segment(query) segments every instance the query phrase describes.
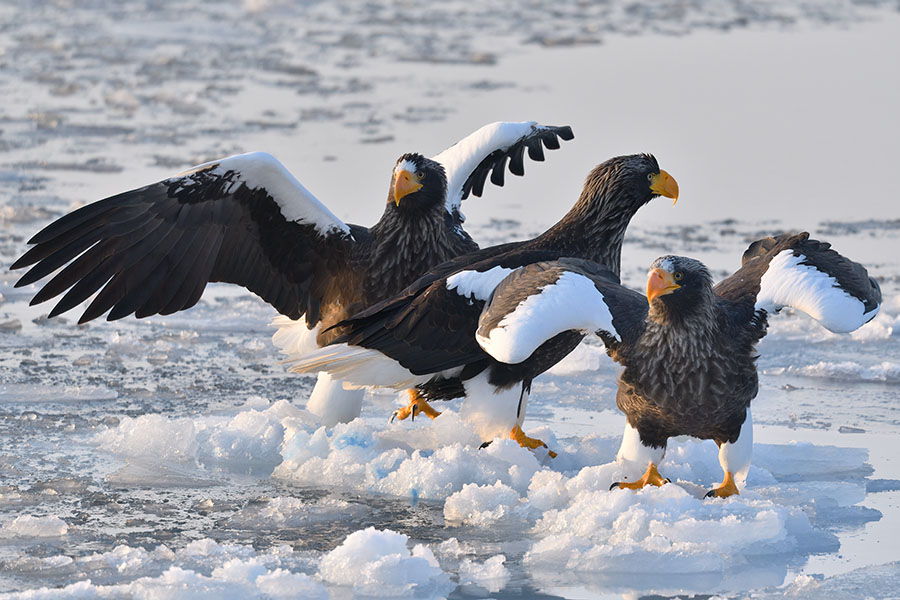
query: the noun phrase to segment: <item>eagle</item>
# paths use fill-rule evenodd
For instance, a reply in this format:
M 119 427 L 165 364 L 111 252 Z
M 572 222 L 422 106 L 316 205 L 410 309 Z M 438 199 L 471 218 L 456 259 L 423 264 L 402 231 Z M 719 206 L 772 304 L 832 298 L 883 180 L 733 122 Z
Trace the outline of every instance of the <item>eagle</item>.
M 554 149 L 574 137 L 571 128 L 540 125 L 535 122 L 495 122 L 481 128 L 431 159 L 417 153 L 403 154 L 394 165 L 383 216 L 371 227 L 348 224 L 339 219 L 270 154 L 257 152 L 206 162 L 176 176 L 86 205 L 49 224 L 28 242 L 33 245 L 11 268 L 32 267 L 16 282 L 17 287 L 29 285 L 59 270 L 32 298 L 32 306 L 65 293 L 49 314 L 51 318 L 79 305 L 96 294 L 78 321 L 83 324 L 108 312 L 108 321 L 134 314 L 139 318 L 185 310 L 197 303 L 208 282 L 234 282 L 259 296 L 282 315 L 272 323 L 280 329 L 273 338 L 283 349 L 314 348 L 329 341 L 328 327 L 397 292 L 437 264 L 479 247 L 462 228 L 461 202 L 471 194 L 480 197 L 487 181 L 502 187 L 507 167 L 513 175 L 524 175 L 525 152 L 534 161 L 544 160 L 543 148 Z M 320 416 L 328 425 L 358 416 L 362 393 L 345 391 L 340 383 L 321 377 L 312 396 L 320 400 Z
M 857 329 L 877 315 L 881 301 L 880 287 L 863 266 L 835 252 L 828 243 L 814 240 L 805 232 L 784 234 L 754 241 L 743 255 L 741 268 L 714 286 L 709 270 L 697 260 L 679 256 L 664 256 L 651 263 L 645 296 L 623 286 L 607 268 L 589 261 L 568 258 L 531 264 L 515 272 L 499 284 L 480 317 L 476 340 L 491 358 L 513 367 L 536 359 L 550 341 L 569 332 L 596 334 L 605 344 L 608 355 L 623 366 L 618 381 L 616 404 L 626 417 L 626 428 L 617 459 L 631 479 L 614 483 L 612 488 L 635 489 L 669 482 L 657 471 L 669 438 L 680 434 L 717 442 L 724 481 L 706 495 L 724 498 L 735 494 L 749 469 L 752 444 L 751 400 L 757 395 L 756 344 L 765 336 L 769 317 L 786 307 L 802 311 L 833 332 L 844 333 Z
M 475 427 L 485 442 L 501 435 L 510 436 L 524 446 L 536 448 L 545 444 L 524 434 L 520 417 L 511 429 L 507 418 L 510 410 L 523 416 L 531 380 L 571 351 L 583 338 L 583 333 L 566 332 L 548 341 L 546 351 L 515 367 L 494 360 L 477 345 L 475 334 L 482 309 L 497 285 L 515 269 L 536 262 L 575 256 L 602 264 L 615 276 L 619 272 L 623 239 L 628 224 L 637 211 L 655 197 L 663 196 L 678 200 L 678 185 L 674 178 L 659 168 L 656 158 L 646 153 L 612 158 L 595 167 L 587 177 L 578 201 L 558 223 L 534 239 L 495 246 L 459 257 L 437 267 L 394 298 L 385 300 L 334 326 L 329 345 L 315 352 L 290 357 L 293 372 L 323 371 L 356 385 L 411 389 L 411 410 L 433 418 L 439 413 L 428 405 L 428 400 L 483 396 L 490 397 L 490 402 L 464 402 L 461 412 Z M 499 421 L 488 414 L 474 414 L 466 409 L 472 405 L 500 415 Z

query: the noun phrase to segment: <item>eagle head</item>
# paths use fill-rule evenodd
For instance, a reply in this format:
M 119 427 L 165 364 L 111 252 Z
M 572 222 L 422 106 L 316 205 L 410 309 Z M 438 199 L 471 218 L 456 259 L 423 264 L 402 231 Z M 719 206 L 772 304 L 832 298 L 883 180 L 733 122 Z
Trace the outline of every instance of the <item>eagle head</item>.
M 446 196 L 447 184 L 446 174 L 442 165 L 419 154 L 409 153 L 401 156 L 397 161 L 393 170 L 388 202 L 394 204 L 396 208 L 402 211 L 408 210 L 417 211 L 444 205 Z
M 647 297 L 650 308 L 650 316 L 659 321 L 679 320 L 707 310 L 711 304 L 710 300 L 713 298 L 712 277 L 707 267 L 697 260 L 685 257 L 668 255 L 658 258 L 653 262 L 648 273 L 647 290 Z

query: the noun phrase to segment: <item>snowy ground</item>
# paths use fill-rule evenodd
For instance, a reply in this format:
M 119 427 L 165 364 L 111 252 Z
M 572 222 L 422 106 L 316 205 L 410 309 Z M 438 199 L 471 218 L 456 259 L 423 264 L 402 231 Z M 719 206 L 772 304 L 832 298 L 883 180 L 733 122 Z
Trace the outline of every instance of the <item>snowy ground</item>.
M 893 180 L 900 151 L 900 82 L 895 76 L 900 24 L 896 2 L 756 3 L 720 1 L 649 3 L 504 3 L 281 2 L 260 0 L 231 4 L 194 2 L 78 2 L 8 2 L 0 6 L 0 262 L 8 264 L 24 251 L 27 238 L 51 219 L 83 203 L 151 181 L 211 158 L 253 149 L 273 152 L 343 219 L 371 224 L 382 210 L 390 166 L 404 150 L 434 153 L 489 120 L 531 119 L 574 126 L 576 141 L 528 168 L 527 178 L 464 205 L 472 235 L 484 245 L 530 235 L 546 227 L 571 204 L 589 167 L 614 154 L 651 150 L 682 185 L 679 206 L 651 205 L 634 222 L 624 253 L 624 279 L 638 287 L 650 260 L 663 252 L 695 255 L 724 276 L 751 239 L 787 228 L 807 228 L 870 268 L 885 290 L 886 304 L 877 320 L 850 336 L 831 335 L 800 315 L 779 315 L 760 348 L 761 391 L 754 403 L 754 465 L 742 496 L 712 503 L 699 497 L 720 478 L 714 444 L 676 439 L 660 469 L 677 484 L 635 493 L 608 490 L 623 419 L 614 406 L 615 368 L 598 345 L 585 345 L 536 383 L 525 427 L 561 454 L 552 460 L 501 440 L 483 451 L 451 405 L 436 422 L 386 423 L 398 400 L 393 394 L 371 394 L 360 420 L 325 431 L 302 409 L 313 381 L 285 374 L 269 341 L 271 308 L 240 290 L 213 284 L 197 308 L 169 317 L 75 326 L 71 317 L 46 320 L 47 306 L 27 307 L 35 288 L 13 289 L 16 274 L 0 273 L 0 592 L 13 597 L 486 597 L 585 598 L 714 594 L 729 598 L 884 598 L 900 596 L 900 458 L 900 217 Z

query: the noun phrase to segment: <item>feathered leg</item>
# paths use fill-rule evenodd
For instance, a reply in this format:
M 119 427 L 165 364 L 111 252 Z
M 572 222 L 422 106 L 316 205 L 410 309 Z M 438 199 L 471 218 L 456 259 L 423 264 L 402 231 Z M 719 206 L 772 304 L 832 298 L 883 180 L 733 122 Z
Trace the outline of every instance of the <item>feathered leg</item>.
M 722 498 L 739 494 L 736 481 L 744 482 L 748 473 L 751 460 L 753 439 L 752 420 L 750 410 L 747 408 L 745 421 L 742 425 L 738 438 L 734 443 L 725 442 L 719 445 L 719 461 L 724 473 L 723 482 L 719 487 L 709 491 L 705 496 Z
M 323 424 L 329 428 L 339 423 L 347 423 L 360 416 L 365 389 L 344 389 L 342 380 L 334 379 L 326 372 L 320 372 L 315 387 L 306 405 L 306 409 L 320 418 Z
M 638 430 L 627 421 L 622 441 L 616 460 L 623 469 L 625 481 L 618 481 L 611 484 L 610 489 L 640 489 L 648 485 L 653 485 L 658 487 L 670 482 L 670 480 L 661 476 L 657 470 L 657 466 L 665 456 L 665 446 L 657 448 L 645 445 L 641 440 Z M 637 478 L 637 474 L 643 470 L 643 475 Z M 626 481 L 631 478 L 634 481 Z

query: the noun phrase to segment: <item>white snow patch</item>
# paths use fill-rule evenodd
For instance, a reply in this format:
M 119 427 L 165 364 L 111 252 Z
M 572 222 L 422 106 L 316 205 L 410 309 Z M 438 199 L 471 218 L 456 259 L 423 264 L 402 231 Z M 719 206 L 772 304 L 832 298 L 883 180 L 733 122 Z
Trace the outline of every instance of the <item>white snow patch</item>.
M 33 537 L 37 538 L 52 537 L 60 537 L 68 534 L 68 525 L 60 518 L 56 516 L 47 516 L 39 517 L 28 515 L 20 515 L 11 521 L 5 522 L 0 530 L 0 534 L 4 537 Z
M 437 593 L 448 593 L 452 586 L 447 575 L 442 571 L 431 550 L 422 545 L 417 545 L 411 550 L 407 547 L 409 539 L 406 535 L 389 530 L 379 530 L 372 527 L 349 534 L 342 544 L 324 556 L 320 562 L 319 575 L 324 581 L 334 584 L 352 586 L 355 592 L 369 596 L 388 597 L 401 597 L 414 595 L 430 589 Z
M 498 480 L 492 485 L 464 484 L 461 490 L 449 496 L 444 503 L 444 518 L 450 523 L 461 523 L 481 527 L 488 527 L 504 521 L 511 521 L 521 517 L 521 511 L 517 510 L 520 500 L 520 496 L 518 492 Z
M 281 462 L 281 449 L 286 430 L 304 426 L 316 426 L 316 419 L 284 400 L 269 405 L 265 410 L 242 410 L 233 416 L 210 416 L 202 418 L 169 418 L 156 414 L 143 415 L 135 418 L 123 417 L 118 425 L 94 435 L 93 442 L 100 448 L 127 459 L 132 463 L 146 468 L 156 463 L 162 477 L 176 465 L 210 464 L 237 472 L 245 472 L 249 469 L 271 469 Z M 146 475 L 152 478 L 153 474 L 149 470 Z M 254 403 L 262 405 L 258 398 Z
M 159 414 L 148 414 L 137 417 L 122 417 L 117 427 L 102 431 L 94 437 L 94 443 L 105 450 L 124 457 L 137 457 L 152 456 L 163 460 L 183 463 L 194 460 L 198 449 L 197 436 L 197 429 L 192 419 L 169 419 Z
M 509 580 L 510 576 L 509 570 L 504 565 L 506 558 L 503 554 L 498 554 L 481 563 L 477 563 L 469 559 L 463 560 L 459 566 L 459 584 L 473 583 L 485 589 L 490 593 L 496 593 L 503 589 Z
M 508 439 L 497 440 L 485 449 L 479 449 L 480 439 L 467 424 L 448 409 L 433 424 L 442 426 L 437 434 L 412 437 L 410 432 L 396 430 L 389 425 L 373 426 L 359 420 L 335 426 L 331 431 L 321 428 L 317 430 L 299 429 L 286 439 L 282 451 L 284 461 L 275 470 L 272 476 L 303 485 L 312 485 L 387 494 L 402 497 L 443 500 L 469 483 L 489 485 L 499 481 L 521 492 L 525 491 L 533 474 L 541 468 L 534 454 Z

